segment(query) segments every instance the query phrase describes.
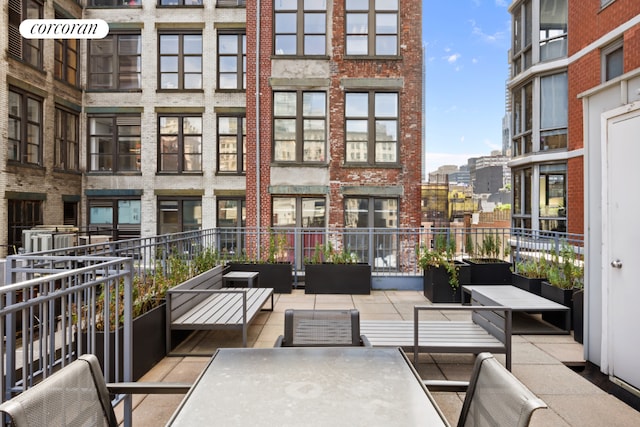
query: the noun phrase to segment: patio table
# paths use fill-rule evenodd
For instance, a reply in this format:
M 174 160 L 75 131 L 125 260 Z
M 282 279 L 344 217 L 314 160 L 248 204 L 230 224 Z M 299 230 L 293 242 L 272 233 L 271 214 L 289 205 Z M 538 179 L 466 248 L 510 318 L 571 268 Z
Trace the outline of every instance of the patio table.
M 240 282 L 245 283 L 247 288 L 253 288 L 258 279 L 259 273 L 257 272 L 231 271 L 223 275 L 223 287 L 233 286 L 238 287 L 236 283 Z
M 565 314 L 567 324 L 570 324 L 570 308 L 537 295 L 531 293 L 517 287 L 509 285 L 467 285 L 462 287 L 463 299 L 466 302 L 468 295 L 478 295 L 478 298 L 483 297 L 483 302 L 489 305 L 500 305 L 511 308 L 513 312 L 533 313 L 552 312 L 560 312 Z M 563 330 L 550 325 L 547 327 L 535 330 L 527 329 L 519 329 L 514 319 L 512 334 L 534 333 L 539 334 L 570 333 L 570 330 Z
M 238 425 L 247 426 L 297 426 L 301 425 L 346 426 L 362 425 L 373 426 L 406 425 L 445 426 L 449 425 L 404 353 L 400 348 L 344 347 L 296 347 L 290 348 L 247 348 L 219 349 L 215 354 L 169 421 L 168 426 Z

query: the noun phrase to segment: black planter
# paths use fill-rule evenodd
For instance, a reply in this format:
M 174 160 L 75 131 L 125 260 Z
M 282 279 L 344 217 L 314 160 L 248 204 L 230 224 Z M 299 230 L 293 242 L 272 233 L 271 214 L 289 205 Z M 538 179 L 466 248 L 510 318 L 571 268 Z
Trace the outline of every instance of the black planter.
M 465 259 L 465 262 L 470 265 L 470 275 L 471 285 L 512 285 L 512 280 L 511 263 L 497 259 L 483 259 L 477 258 L 475 259 Z
M 137 381 L 155 365 L 166 356 L 166 303 L 162 304 L 134 319 L 132 331 L 133 337 L 133 365 L 132 380 Z M 110 376 L 106 382 L 115 382 L 115 376 L 115 332 L 108 332 L 110 354 Z M 104 332 L 96 332 L 96 349 L 95 354 L 104 368 Z M 124 332 L 122 326 L 119 331 L 119 349 L 124 350 L 123 344 Z M 119 380 L 123 379 L 122 355 L 118 355 L 120 359 Z M 85 337 L 83 341 L 86 345 L 87 341 Z M 83 352 L 87 352 L 86 347 Z
M 512 285 L 527 291 L 536 295 L 541 295 L 541 283 L 547 279 L 541 278 L 531 278 L 521 275 L 517 273 L 512 273 Z
M 573 293 L 573 302 L 572 317 L 574 333 L 574 340 L 580 343 L 583 343 L 584 321 L 584 290 L 575 290 Z
M 251 271 L 259 272 L 258 287 L 267 288 L 265 287 L 274 288 L 274 292 L 279 293 L 292 293 L 292 265 L 289 263 L 266 263 L 262 264 L 258 263 L 229 263 L 229 271 L 240 271 L 244 272 Z
M 545 281 L 541 282 L 541 296 L 550 300 L 568 307 L 572 309 L 573 289 L 564 289 L 556 287 Z M 571 326 L 571 315 L 568 325 L 564 313 L 559 313 L 549 312 L 541 314 L 543 319 L 553 325 L 564 330 L 570 330 Z
M 360 263 L 356 264 L 327 264 L 309 264 L 305 265 L 305 294 L 370 294 L 371 288 L 371 267 L 367 264 Z
M 423 287 L 424 295 L 433 303 L 461 303 L 461 287 L 470 283 L 470 273 L 469 266 L 465 263 L 458 261 L 454 261 L 458 270 L 458 279 L 459 285 L 454 288 L 449 282 L 449 274 L 444 266 L 436 267 L 431 267 L 424 271 L 423 280 Z

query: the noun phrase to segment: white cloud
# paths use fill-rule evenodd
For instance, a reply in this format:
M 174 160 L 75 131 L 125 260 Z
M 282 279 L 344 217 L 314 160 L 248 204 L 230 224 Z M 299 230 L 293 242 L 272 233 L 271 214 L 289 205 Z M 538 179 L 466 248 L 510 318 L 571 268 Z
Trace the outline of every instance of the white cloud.
M 508 7 L 509 2 L 506 0 L 495 0 L 495 2 L 496 6 L 503 7 Z
M 476 58 L 473 58 L 471 62 L 473 63 L 471 64 L 476 64 L 480 61 Z
M 485 139 L 483 142 L 491 151 L 496 150 L 502 150 L 502 146 L 503 145 L 494 143 L 493 141 L 489 139 Z
M 472 28 L 472 34 L 478 38 L 482 41 L 489 44 L 493 44 L 505 38 L 505 32 L 501 31 L 497 31 L 492 34 L 485 33 L 477 24 L 475 20 L 468 20 Z
M 445 57 L 445 59 L 451 64 L 453 64 L 457 62 L 457 61 L 461 56 L 461 54 L 457 53 Z

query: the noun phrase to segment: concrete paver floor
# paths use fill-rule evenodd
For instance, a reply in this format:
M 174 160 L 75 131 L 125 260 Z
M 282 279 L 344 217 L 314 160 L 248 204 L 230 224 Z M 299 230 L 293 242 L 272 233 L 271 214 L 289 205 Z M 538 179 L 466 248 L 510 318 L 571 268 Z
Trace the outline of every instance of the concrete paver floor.
M 607 393 L 565 365 L 584 362 L 582 345 L 576 343 L 570 335 L 514 335 L 513 340 L 513 374 L 548 405 L 548 409 L 534 412 L 531 426 L 640 426 L 640 413 L 612 395 Z M 274 311 L 261 313 L 249 330 L 249 347 L 272 347 L 278 336 L 284 332 L 284 311 L 289 308 L 323 309 L 342 308 L 357 308 L 362 320 L 412 320 L 414 304 L 431 304 L 419 291 L 374 291 L 369 295 L 305 295 L 303 290 L 295 290 L 290 294 L 276 294 Z M 242 346 L 241 333 L 228 331 L 200 331 L 189 336 L 174 352 L 188 356 L 168 356 L 143 377 L 140 381 L 194 382 L 217 348 Z M 444 354 L 421 354 L 416 368 L 423 379 L 437 379 L 468 380 L 474 361 L 474 355 Z M 182 400 L 182 395 L 134 396 L 133 425 L 139 427 L 164 425 Z M 465 393 L 434 392 L 434 398 L 452 425 L 456 425 Z M 504 355 L 496 355 L 498 359 L 504 363 Z

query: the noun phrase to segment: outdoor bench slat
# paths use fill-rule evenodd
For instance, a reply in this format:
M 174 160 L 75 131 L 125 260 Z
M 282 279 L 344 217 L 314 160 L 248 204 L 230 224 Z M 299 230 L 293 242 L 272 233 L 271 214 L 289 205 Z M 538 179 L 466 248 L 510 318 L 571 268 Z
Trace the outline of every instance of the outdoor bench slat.
M 414 360 L 419 352 L 434 353 L 479 353 L 484 351 L 506 354 L 506 368 L 511 370 L 511 311 L 509 307 L 495 306 L 483 306 L 477 301 L 472 302 L 476 305 L 468 306 L 415 306 L 414 311 L 414 316 L 419 316 L 418 311 L 447 311 L 451 310 L 472 312 L 470 321 L 454 320 L 450 321 L 442 320 L 387 321 L 381 320 L 361 320 L 361 333 L 366 336 L 372 346 L 394 346 L 401 347 L 407 351 L 414 350 Z M 417 325 L 418 332 L 417 337 L 413 328 Z
M 243 336 L 243 346 L 247 346 L 247 330 L 249 325 L 255 318 L 270 298 L 272 311 L 274 306 L 273 288 L 222 288 L 222 266 L 218 266 L 207 275 L 197 276 L 167 291 L 167 353 L 171 352 L 171 330 L 200 330 L 241 329 Z

